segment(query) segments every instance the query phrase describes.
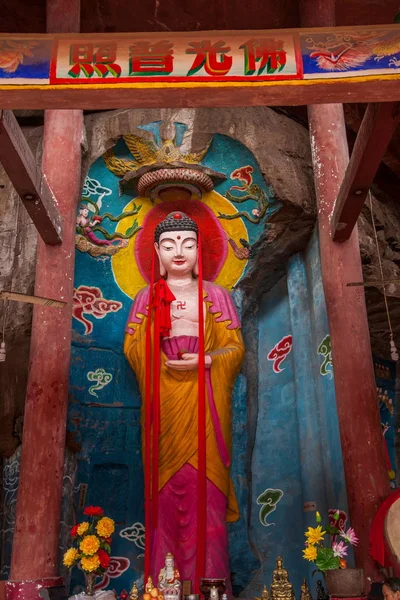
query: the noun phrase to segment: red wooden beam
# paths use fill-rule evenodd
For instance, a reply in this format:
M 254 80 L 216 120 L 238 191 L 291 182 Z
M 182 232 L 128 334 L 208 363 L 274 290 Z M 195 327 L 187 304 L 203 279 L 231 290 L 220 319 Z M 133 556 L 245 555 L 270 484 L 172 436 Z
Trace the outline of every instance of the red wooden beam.
M 58 212 L 56 200 L 46 180 L 45 176 L 37 165 L 35 159 L 12 111 L 2 110 L 0 114 L 0 160 L 10 180 L 28 212 L 38 232 L 46 244 L 60 244 L 62 240 L 61 218 Z
M 61 245 L 49 246 L 38 240 L 35 284 L 35 296 L 60 299 L 68 304 L 63 310 L 46 311 L 46 307 L 35 305 L 33 311 L 30 362 L 25 408 L 22 450 L 10 575 L 6 590 L 6 600 L 40 600 L 40 589 L 62 587 L 62 579 L 57 576 L 59 572 L 59 541 L 68 396 L 68 386 L 72 328 L 71 319 L 73 299 L 76 211 L 81 189 L 81 143 L 83 132 L 83 111 L 49 111 L 45 112 L 42 167 L 55 194 L 63 224 L 63 241 Z M 47 0 L 47 31 L 59 31 L 67 27 L 74 31 L 79 31 L 80 0 Z
M 345 241 L 349 239 L 363 206 L 380 164 L 387 149 L 397 125 L 400 121 L 400 103 L 394 102 L 388 102 L 379 104 L 369 104 L 361 124 L 347 169 L 334 206 L 331 219 L 331 233 L 334 241 Z
M 389 99 L 400 101 L 400 75 L 393 74 L 389 77 L 377 75 L 366 78 L 323 79 L 288 81 L 274 81 L 259 85 L 254 83 L 244 83 L 240 85 L 197 86 L 189 87 L 177 84 L 162 85 L 144 88 L 133 85 L 112 84 L 92 86 L 83 85 L 7 86 L 0 85 L 0 107 L 7 109 L 69 109 L 100 110 L 124 108 L 162 108 L 258 106 L 302 106 L 311 104 L 330 103 L 383 102 Z
M 364 294 L 354 287 L 346 287 L 347 281 L 362 281 L 362 269 L 358 237 L 356 227 L 346 244 L 333 243 L 330 233 L 330 219 L 348 164 L 348 153 L 344 115 L 342 105 L 308 106 L 311 145 L 318 214 L 319 243 L 321 263 L 321 272 L 331 340 L 336 400 L 350 519 L 360 541 L 354 550 L 356 567 L 363 567 L 369 580 L 374 580 L 378 573 L 369 553 L 369 539 L 371 522 L 381 503 L 390 492 L 376 393 L 376 386 L 371 351 L 367 314 Z M 300 0 L 300 13 L 303 26 L 316 26 L 333 25 L 335 17 L 335 0 Z M 333 418 L 328 424 L 325 411 L 325 427 L 336 427 Z M 328 486 L 328 501 L 332 502 L 332 490 Z M 344 490 L 340 490 L 341 503 L 345 498 Z M 324 410 L 320 416 L 324 423 Z

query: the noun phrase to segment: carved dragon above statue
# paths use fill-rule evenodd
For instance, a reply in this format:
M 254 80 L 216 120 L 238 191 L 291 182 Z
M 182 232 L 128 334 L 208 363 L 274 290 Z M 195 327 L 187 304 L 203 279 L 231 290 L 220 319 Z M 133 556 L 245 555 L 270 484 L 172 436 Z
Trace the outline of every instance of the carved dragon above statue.
M 108 150 L 103 157 L 107 168 L 118 177 L 122 178 L 119 185 L 122 194 L 135 185 L 138 195 L 142 197 L 150 197 L 153 201 L 157 198 L 163 199 L 173 191 L 174 196 L 180 195 L 184 198 L 201 198 L 203 193 L 210 192 L 214 187 L 214 181 L 227 179 L 225 175 L 214 171 L 200 164 L 209 149 L 210 142 L 205 148 L 198 152 L 183 154 L 180 149 L 184 135 L 188 128 L 186 124 L 177 122 L 173 123 L 175 131 L 173 138 L 163 138 L 161 131 L 162 120 L 137 127 L 152 134 L 153 140 L 146 139 L 134 134 L 123 136 L 124 141 L 132 155 L 133 159 L 123 159 L 116 156 L 113 149 Z

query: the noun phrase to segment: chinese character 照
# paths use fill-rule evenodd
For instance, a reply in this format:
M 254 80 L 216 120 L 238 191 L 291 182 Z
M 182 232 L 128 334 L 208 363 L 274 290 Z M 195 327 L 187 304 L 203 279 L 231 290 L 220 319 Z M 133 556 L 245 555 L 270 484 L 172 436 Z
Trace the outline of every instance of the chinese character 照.
M 71 67 L 68 73 L 71 77 L 78 78 L 82 73 L 86 78 L 90 78 L 95 74 L 103 79 L 109 74 L 114 77 L 119 77 L 121 73 L 121 69 L 120 65 L 116 64 L 117 45 L 115 43 L 101 44 L 96 46 L 91 43 L 76 43 L 70 45 L 70 63 Z

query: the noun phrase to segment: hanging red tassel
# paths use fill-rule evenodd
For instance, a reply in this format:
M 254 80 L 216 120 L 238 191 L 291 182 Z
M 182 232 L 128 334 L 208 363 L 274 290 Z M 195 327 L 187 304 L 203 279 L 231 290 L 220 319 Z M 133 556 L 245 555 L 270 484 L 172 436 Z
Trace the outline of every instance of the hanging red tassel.
M 155 286 L 154 309 L 154 329 L 153 352 L 153 357 L 154 361 L 153 366 L 153 408 L 152 421 L 153 427 L 152 431 L 153 435 L 152 442 L 152 525 L 153 531 L 157 528 L 158 522 L 158 492 L 159 470 L 159 441 L 160 419 L 160 327 L 160 316 L 159 287 L 157 282 Z
M 155 286 L 154 305 L 156 309 L 158 309 L 160 316 L 160 332 L 161 336 L 168 337 L 172 326 L 171 319 L 171 303 L 176 299 L 168 286 L 167 282 L 163 279 L 159 279 Z
M 152 528 L 154 532 L 158 525 L 158 498 L 159 476 L 159 445 L 160 423 L 160 380 L 161 358 L 161 336 L 169 336 L 171 328 L 171 303 L 175 298 L 164 279 L 159 279 L 154 286 L 154 328 L 153 351 L 153 384 L 152 421 L 153 425 L 152 452 Z
M 151 273 L 149 292 L 148 317 L 146 332 L 146 363 L 145 386 L 146 391 L 145 396 L 145 422 L 144 426 L 145 434 L 144 480 L 145 494 L 145 558 L 144 563 L 145 581 L 146 583 L 150 574 L 151 546 L 152 533 L 151 528 L 151 430 L 151 414 L 152 410 L 151 395 L 152 364 L 151 347 L 151 331 L 153 307 L 153 294 L 155 274 L 155 250 L 153 250 Z
M 146 532 L 145 555 L 145 583 L 150 575 L 151 555 L 151 545 L 154 531 L 158 523 L 159 446 L 160 420 L 160 394 L 161 336 L 169 335 L 171 325 L 170 304 L 175 298 L 165 281 L 161 279 L 155 285 L 155 250 L 153 250 L 152 265 L 149 298 L 148 319 L 146 333 L 146 380 L 145 415 L 145 528 Z M 205 377 L 204 320 L 203 287 L 203 274 L 200 233 L 198 239 L 198 313 L 199 323 L 198 408 L 198 489 L 196 575 L 195 592 L 200 593 L 200 578 L 205 577 L 206 539 L 206 410 Z M 152 319 L 154 314 L 153 343 L 151 338 Z
M 200 593 L 200 578 L 205 578 L 206 548 L 206 409 L 205 386 L 205 358 L 204 335 L 204 311 L 203 288 L 203 276 L 202 253 L 200 231 L 198 237 L 198 320 L 199 324 L 198 379 L 198 482 L 197 505 L 197 539 L 196 572 L 195 587 L 196 593 Z

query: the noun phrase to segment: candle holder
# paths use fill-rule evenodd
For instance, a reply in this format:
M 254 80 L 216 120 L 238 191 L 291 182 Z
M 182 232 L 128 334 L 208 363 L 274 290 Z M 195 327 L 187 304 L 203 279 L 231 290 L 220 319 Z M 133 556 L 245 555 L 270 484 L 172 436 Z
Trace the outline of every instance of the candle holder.
M 219 600 L 220 600 L 226 589 L 226 578 L 202 578 L 200 581 L 200 590 L 204 596 L 205 600 L 210 600 L 210 591 L 212 587 L 217 587 Z

